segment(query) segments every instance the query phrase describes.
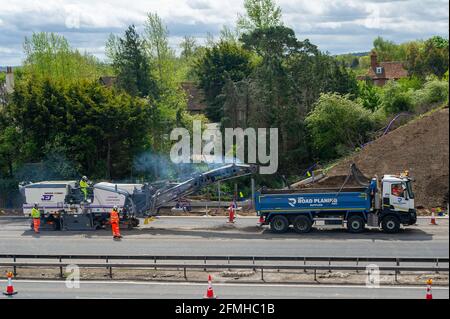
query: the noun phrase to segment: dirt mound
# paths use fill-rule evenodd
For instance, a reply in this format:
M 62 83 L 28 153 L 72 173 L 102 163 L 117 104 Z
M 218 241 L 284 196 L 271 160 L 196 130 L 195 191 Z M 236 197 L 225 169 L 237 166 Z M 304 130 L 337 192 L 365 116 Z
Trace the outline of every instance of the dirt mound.
M 356 154 L 344 160 L 330 170 L 326 178 L 316 185 L 322 187 L 341 186 L 347 176 L 351 163 L 355 162 L 360 170 L 368 177 L 372 177 L 377 173 L 380 177 L 384 174 L 397 174 L 409 169 L 411 176 L 415 179 L 414 188 L 416 196 L 416 206 L 429 208 L 438 206 L 445 207 L 448 201 L 449 187 L 449 109 L 445 108 L 424 116 L 405 125 L 378 139 Z

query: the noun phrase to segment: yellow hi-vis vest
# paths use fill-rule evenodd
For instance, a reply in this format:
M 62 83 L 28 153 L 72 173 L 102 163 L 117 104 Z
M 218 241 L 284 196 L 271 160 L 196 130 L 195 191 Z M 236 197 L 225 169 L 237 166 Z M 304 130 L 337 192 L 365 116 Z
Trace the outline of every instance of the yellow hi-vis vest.
M 79 184 L 80 186 L 80 188 L 88 188 L 89 186 L 89 184 L 83 180 L 81 180 Z
M 33 208 L 31 212 L 31 217 L 37 219 L 41 217 L 41 213 L 40 212 L 37 208 Z

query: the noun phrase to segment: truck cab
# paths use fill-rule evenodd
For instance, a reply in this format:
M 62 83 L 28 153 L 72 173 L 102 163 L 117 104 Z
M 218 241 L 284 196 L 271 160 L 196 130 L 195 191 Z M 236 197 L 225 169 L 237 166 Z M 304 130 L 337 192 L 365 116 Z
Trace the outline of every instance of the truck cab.
M 415 206 L 415 196 L 412 187 L 412 181 L 407 175 L 385 175 L 382 180 L 382 186 L 381 190 L 382 202 L 381 208 L 379 214 L 379 220 L 381 221 L 383 229 L 388 232 L 397 232 L 401 224 L 406 226 L 413 225 L 417 222 L 417 218 Z

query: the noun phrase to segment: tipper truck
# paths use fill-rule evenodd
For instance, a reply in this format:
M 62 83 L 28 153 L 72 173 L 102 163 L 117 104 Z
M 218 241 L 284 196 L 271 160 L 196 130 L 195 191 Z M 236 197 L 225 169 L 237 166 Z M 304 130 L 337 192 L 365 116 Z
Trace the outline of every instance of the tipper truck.
M 417 218 L 412 187 L 413 180 L 407 174 L 391 175 L 385 175 L 380 181 L 378 178 L 368 179 L 352 164 L 351 172 L 340 189 L 321 189 L 273 190 L 263 189 L 255 193 L 255 208 L 261 220 L 261 225 L 270 225 L 271 232 L 278 233 L 285 233 L 292 227 L 297 233 L 307 233 L 311 231 L 314 224 L 335 225 L 345 225 L 350 233 L 360 233 L 364 231 L 366 226 L 375 227 L 381 227 L 386 233 L 398 233 L 402 225 L 413 225 L 417 222 Z M 355 179 L 362 187 L 344 187 L 351 176 Z

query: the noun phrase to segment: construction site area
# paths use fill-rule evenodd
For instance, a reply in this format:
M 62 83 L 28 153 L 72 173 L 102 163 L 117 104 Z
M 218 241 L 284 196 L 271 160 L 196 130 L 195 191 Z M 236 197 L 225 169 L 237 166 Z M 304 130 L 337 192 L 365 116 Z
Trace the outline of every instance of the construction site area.
M 75 262 L 80 268 L 82 280 L 87 283 L 100 281 L 100 286 L 113 282 L 133 281 L 151 284 L 170 283 L 164 290 L 168 296 L 194 298 L 199 297 L 190 293 L 201 293 L 202 283 L 208 274 L 214 278 L 217 293 L 231 297 L 230 289 L 244 293 L 250 287 L 263 284 L 281 298 L 289 297 L 286 292 L 308 284 L 313 294 L 330 286 L 337 296 L 345 297 L 348 287 L 366 285 L 368 266 L 376 264 L 381 274 L 378 283 L 384 288 L 382 295 L 360 292 L 360 297 L 395 298 L 386 290 L 396 286 L 412 296 L 422 291 L 416 287 L 431 279 L 435 286 L 435 296 L 448 298 L 448 166 L 441 164 L 449 161 L 448 108 L 436 110 L 412 120 L 373 141 L 358 152 L 324 170 L 315 170 L 313 176 L 280 191 L 257 190 L 253 198 L 235 203 L 202 200 L 195 192 L 203 181 L 206 186 L 223 178 L 246 176 L 255 172 L 250 166 L 229 166 L 206 173 L 202 177 L 177 184 L 159 192 L 150 206 L 157 207 L 157 215 L 137 215 L 137 228 L 121 225 L 123 240 L 114 242 L 110 240 L 110 227 L 66 228 L 78 224 L 61 224 L 62 232 L 49 227 L 36 235 L 30 227 L 28 218 L 21 212 L 0 215 L 0 239 L 10 244 L 0 246 L 0 272 L 14 269 L 14 277 L 20 280 L 17 289 L 29 291 L 27 285 L 38 279 L 43 285 L 53 282 L 48 289 L 58 291 L 58 282 L 71 274 L 65 268 Z M 394 235 L 386 228 L 382 231 L 371 225 L 363 230 L 358 229 L 358 219 L 337 216 L 335 208 L 333 214 L 315 214 L 313 225 L 290 220 L 294 229 L 280 231 L 281 226 L 268 219 L 278 215 L 263 214 L 262 206 L 269 205 L 258 196 L 296 196 L 329 190 L 338 198 L 351 195 L 355 190 L 362 191 L 361 179 L 393 172 L 399 178 L 405 170 L 409 171 L 408 178 L 413 184 L 415 205 L 419 215 L 411 222 L 411 226 L 403 226 Z M 129 196 L 120 192 L 120 185 L 113 187 L 102 184 L 100 190 Z M 351 163 L 356 171 L 349 174 Z M 345 218 L 341 226 L 335 221 Z M 355 229 L 349 225 L 356 223 Z
M 284 234 L 276 234 L 267 227 L 262 226 L 251 199 L 238 202 L 234 216 L 230 219 L 229 203 L 207 202 L 197 195 L 190 199 L 182 195 L 189 192 L 184 185 L 182 194 L 169 192 L 158 213 L 140 220 L 140 226 L 132 230 L 122 230 L 125 239 L 120 242 L 110 242 L 108 228 L 95 232 L 78 229 L 63 232 L 45 231 L 36 236 L 30 228 L 28 219 L 19 214 L 0 217 L 0 239 L 10 242 L 0 250 L 0 271 L 6 271 L 14 265 L 15 276 L 22 281 L 18 287 L 31 280 L 58 281 L 70 275 L 64 269 L 78 257 L 82 280 L 86 282 L 105 281 L 169 282 L 179 286 L 188 281 L 197 290 L 208 273 L 218 285 L 216 290 L 226 294 L 228 284 L 239 290 L 255 284 L 276 285 L 340 285 L 342 297 L 351 289 L 348 285 L 357 286 L 365 284 L 367 277 L 367 265 L 375 263 L 383 269 L 379 284 L 385 287 L 403 287 L 407 293 L 414 293 L 416 286 L 431 278 L 434 282 L 439 296 L 448 296 L 448 291 L 438 287 L 448 287 L 448 217 L 445 213 L 448 200 L 448 167 L 441 164 L 448 161 L 448 108 L 433 111 L 389 132 L 366 146 L 354 155 L 343 160 L 325 171 L 319 170 L 314 172 L 315 177 L 306 179 L 291 186 L 291 190 L 285 190 L 291 197 L 297 190 L 338 189 L 344 190 L 361 187 L 358 175 L 349 175 L 349 167 L 353 163 L 368 176 L 382 176 L 384 172 L 400 172 L 408 170 L 413 181 L 416 204 L 420 215 L 412 226 L 406 227 L 396 234 L 389 234 L 370 227 L 363 232 L 347 231 L 333 223 L 322 223 L 318 215 L 313 231 L 308 234 L 289 231 Z M 175 207 L 181 198 L 189 201 L 190 210 Z M 436 208 L 441 208 L 441 215 L 436 214 Z M 35 257 L 36 248 L 41 253 Z M 101 262 L 102 254 L 107 264 Z
M 236 0 L 229 2 L 208 0 L 134 1 L 30 1 L 0 0 L 0 205 L 0 302 L 18 299 L 175 299 L 177 303 L 156 304 L 156 309 L 183 318 L 190 315 L 214 318 L 229 315 L 282 318 L 281 310 L 299 313 L 299 304 L 277 305 L 280 299 L 449 299 L 449 50 L 447 1 L 360 1 Z M 120 304 L 127 311 L 142 307 Z M 222 308 L 212 306 L 217 298 Z

